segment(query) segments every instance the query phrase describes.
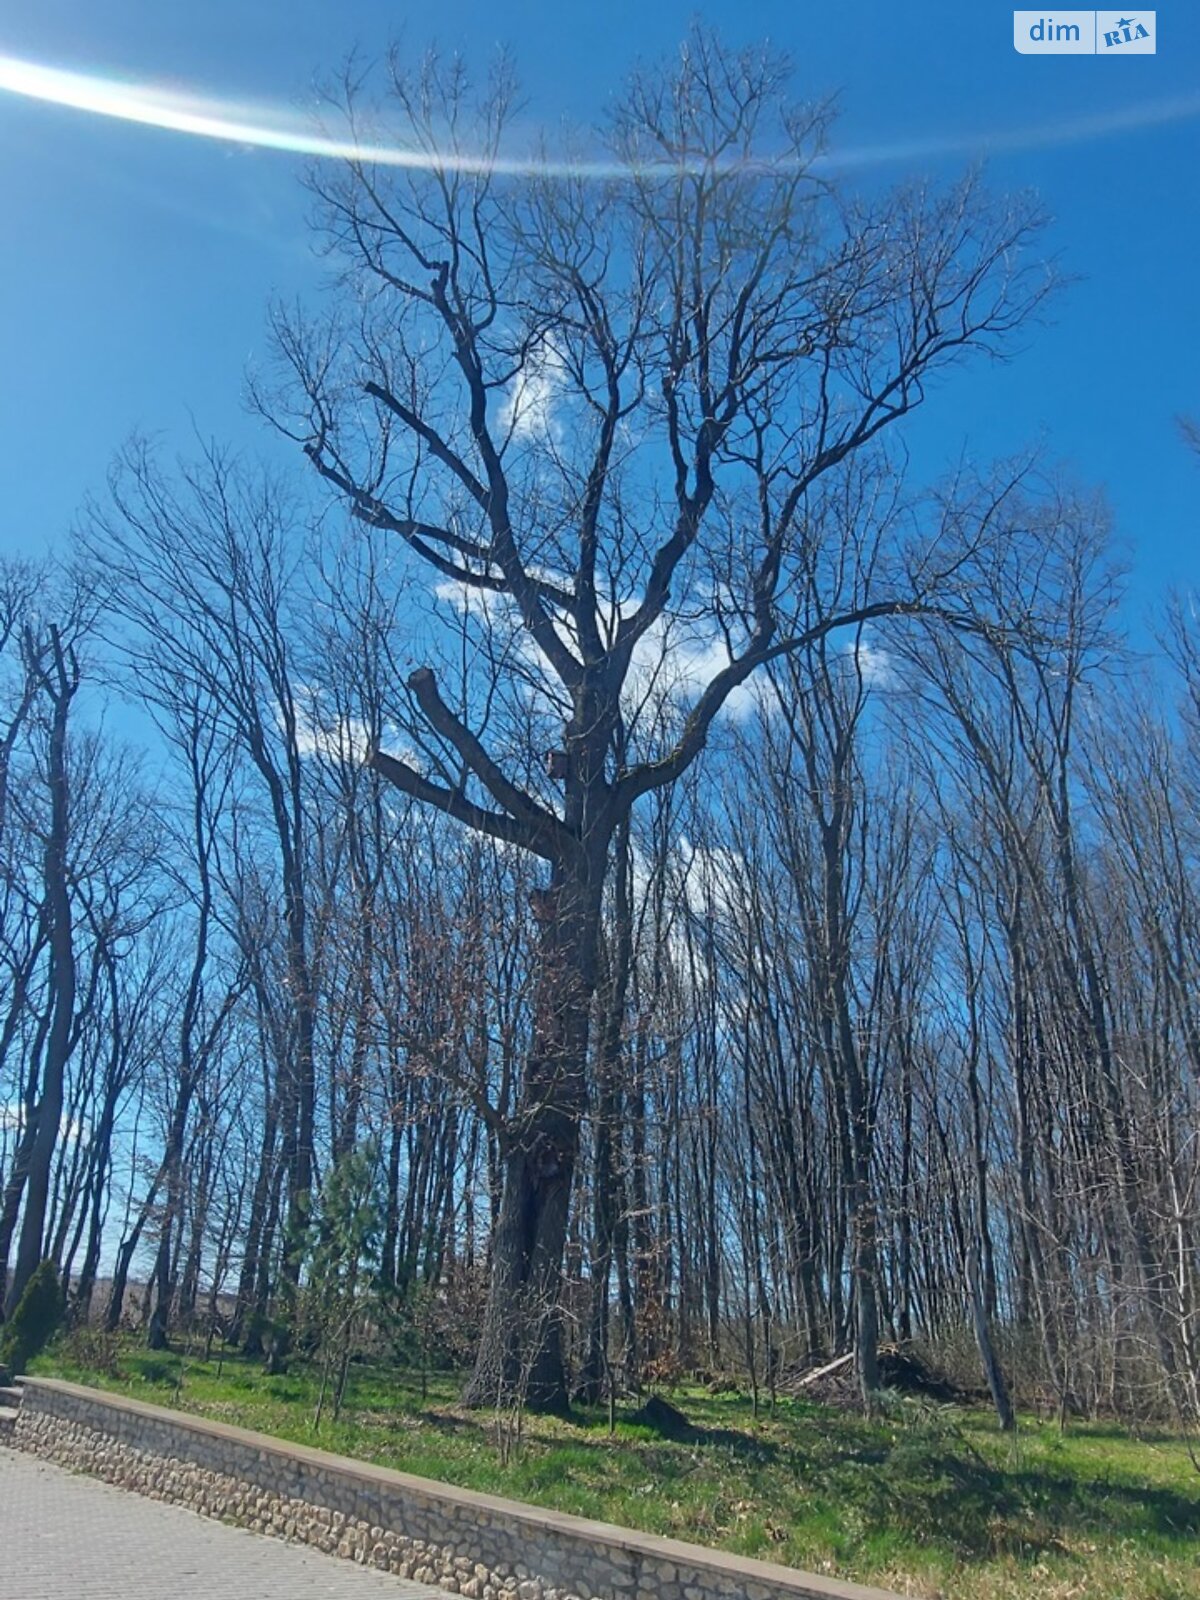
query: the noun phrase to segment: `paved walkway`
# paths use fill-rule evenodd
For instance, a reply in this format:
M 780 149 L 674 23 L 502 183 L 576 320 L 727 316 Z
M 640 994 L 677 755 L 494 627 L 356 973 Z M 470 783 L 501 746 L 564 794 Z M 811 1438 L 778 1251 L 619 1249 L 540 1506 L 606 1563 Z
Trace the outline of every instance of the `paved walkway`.
M 390 1600 L 451 1600 L 429 1586 L 405 1581 L 308 1548 L 247 1532 L 62 1469 L 0 1445 L 0 1600 Z

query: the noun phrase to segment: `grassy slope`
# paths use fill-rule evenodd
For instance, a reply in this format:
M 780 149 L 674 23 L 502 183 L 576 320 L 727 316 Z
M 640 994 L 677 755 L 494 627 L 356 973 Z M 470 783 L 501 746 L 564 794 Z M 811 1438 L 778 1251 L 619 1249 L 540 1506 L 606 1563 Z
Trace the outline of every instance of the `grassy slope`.
M 872 1581 L 917 1596 L 964 1600 L 1196 1600 L 1200 1595 L 1200 1477 L 1181 1441 L 1160 1435 L 1138 1438 L 1106 1425 L 1077 1425 L 1067 1433 L 1025 1418 L 1016 1441 L 1003 1438 L 984 1414 L 897 1403 L 878 1425 L 804 1402 L 786 1401 L 754 1423 L 747 1401 L 687 1391 L 673 1397 L 704 1433 L 696 1443 L 672 1442 L 620 1420 L 613 1436 L 599 1414 L 570 1422 L 527 1418 L 521 1450 L 501 1466 L 492 1416 L 457 1410 L 450 1382 L 434 1380 L 426 1397 L 400 1373 L 356 1369 L 341 1420 L 312 1433 L 314 1384 L 303 1370 L 275 1379 L 236 1358 L 217 1364 L 125 1348 L 115 1373 L 99 1374 L 51 1353 L 34 1368 L 441 1480 L 823 1572 Z

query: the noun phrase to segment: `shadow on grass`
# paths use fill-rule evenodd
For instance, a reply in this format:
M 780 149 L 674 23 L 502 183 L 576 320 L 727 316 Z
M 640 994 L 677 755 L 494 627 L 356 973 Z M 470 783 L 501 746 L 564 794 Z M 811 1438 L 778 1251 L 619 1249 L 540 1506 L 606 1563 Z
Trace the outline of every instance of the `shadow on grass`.
M 1069 1423 L 1065 1431 L 1060 1431 L 1056 1423 L 1043 1424 L 1043 1434 L 1052 1432 L 1066 1446 L 1076 1443 L 1092 1441 L 1111 1441 L 1125 1445 L 1174 1445 L 1180 1442 L 1181 1434 L 1162 1427 L 1152 1426 L 1141 1428 L 1133 1424 L 1123 1427 L 1114 1422 L 1079 1421 L 1073 1424 Z
M 1074 1478 L 1050 1469 L 994 1467 L 976 1458 L 968 1458 L 901 1445 L 868 1473 L 855 1470 L 852 1482 L 838 1482 L 848 1475 L 834 1468 L 822 1488 L 842 1491 L 843 1503 L 855 1502 L 870 1519 L 916 1541 L 932 1533 L 964 1559 L 975 1560 L 1002 1554 L 1023 1556 L 1059 1553 L 1081 1538 L 1122 1536 L 1184 1542 L 1200 1537 L 1200 1500 L 1170 1488 Z M 861 1452 L 854 1468 L 864 1466 Z
M 492 1424 L 491 1413 L 474 1414 L 467 1412 L 426 1409 L 410 1414 L 416 1422 L 430 1426 L 439 1433 L 453 1434 L 482 1433 L 487 1432 Z
M 1013 1490 L 1037 1513 L 1063 1527 L 1082 1532 L 1128 1533 L 1149 1532 L 1169 1538 L 1200 1538 L 1200 1496 L 1189 1496 L 1171 1488 L 1123 1483 L 1081 1481 L 1045 1471 L 1025 1470 L 1012 1475 Z
M 866 1423 L 835 1441 L 826 1433 L 819 1410 L 804 1419 L 810 1437 L 782 1446 L 745 1432 L 697 1425 L 671 1405 L 652 1401 L 625 1419 L 664 1443 L 699 1447 L 720 1446 L 751 1467 L 783 1467 L 790 1488 L 825 1500 L 836 1513 L 853 1509 L 878 1530 L 889 1529 L 918 1545 L 933 1535 L 963 1559 L 976 1561 L 1000 1554 L 1028 1556 L 1064 1552 L 1075 1540 L 1116 1536 L 1183 1542 L 1200 1538 L 1200 1477 L 1195 1496 L 1171 1487 L 1117 1480 L 1080 1468 L 994 1463 L 982 1456 L 957 1428 L 910 1428 L 887 1440 Z
M 618 1420 L 621 1424 L 638 1428 L 653 1439 L 668 1443 L 701 1447 L 719 1447 L 749 1462 L 765 1465 L 778 1461 L 782 1452 L 776 1443 L 741 1430 L 713 1427 L 695 1423 L 674 1405 L 653 1395 L 635 1411 L 619 1415 Z M 579 1416 L 580 1423 L 591 1430 L 596 1427 L 596 1416 L 589 1414 Z

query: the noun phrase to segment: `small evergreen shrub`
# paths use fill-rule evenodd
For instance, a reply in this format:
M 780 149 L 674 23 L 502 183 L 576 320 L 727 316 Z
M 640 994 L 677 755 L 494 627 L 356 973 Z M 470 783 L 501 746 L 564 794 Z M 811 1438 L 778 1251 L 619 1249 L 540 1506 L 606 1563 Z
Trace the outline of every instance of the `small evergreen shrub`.
M 57 1271 L 52 1261 L 45 1259 L 33 1273 L 11 1317 L 0 1331 L 0 1362 L 15 1375 L 25 1372 L 30 1361 L 43 1350 L 59 1326 L 63 1312 L 62 1297 Z

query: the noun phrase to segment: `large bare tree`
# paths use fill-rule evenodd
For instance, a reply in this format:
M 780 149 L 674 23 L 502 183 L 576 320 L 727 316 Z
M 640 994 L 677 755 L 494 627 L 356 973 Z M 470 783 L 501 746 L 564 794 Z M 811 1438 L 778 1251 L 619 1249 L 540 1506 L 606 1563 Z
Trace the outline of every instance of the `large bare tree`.
M 989 523 L 942 525 L 937 537 L 858 534 L 813 510 L 824 488 L 924 399 L 934 380 L 970 352 L 996 353 L 1038 307 L 1049 279 L 1026 255 L 1039 221 L 1027 204 L 989 201 L 974 182 L 859 196 L 835 184 L 825 152 L 828 110 L 791 99 L 787 64 L 768 49 L 732 51 L 696 31 L 672 69 L 635 74 L 602 130 L 603 162 L 514 178 L 500 161 L 516 100 L 504 70 L 476 98 L 462 66 L 429 58 L 412 74 L 393 60 L 385 125 L 431 158 L 420 172 L 357 160 L 312 176 L 324 229 L 342 273 L 342 291 L 326 321 L 279 313 L 276 326 L 286 377 L 263 402 L 362 523 L 392 532 L 433 587 L 475 619 L 481 647 L 456 665 L 440 659 L 434 631 L 414 625 L 403 750 L 374 750 L 374 767 L 407 795 L 545 862 L 534 1038 L 503 1144 L 505 1180 L 484 1334 L 468 1398 L 480 1402 L 519 1381 L 534 1406 L 565 1403 L 558 1283 L 580 1133 L 602 906 L 613 840 L 639 798 L 676 780 L 698 756 L 721 709 L 761 665 L 852 625 L 919 611 L 970 620 L 967 571 Z M 340 107 L 363 140 L 381 136 L 357 89 L 348 86 Z M 668 692 L 686 714 L 676 720 L 642 716 L 648 698 Z

